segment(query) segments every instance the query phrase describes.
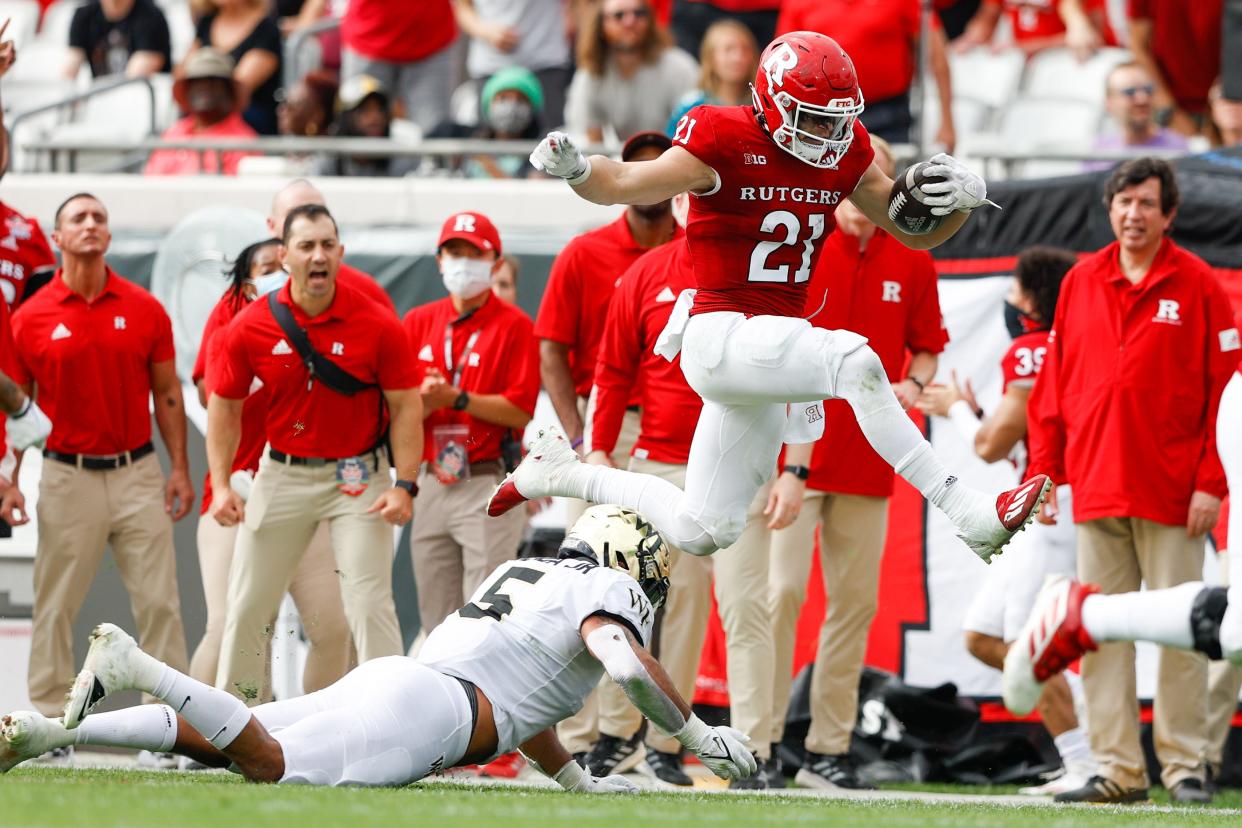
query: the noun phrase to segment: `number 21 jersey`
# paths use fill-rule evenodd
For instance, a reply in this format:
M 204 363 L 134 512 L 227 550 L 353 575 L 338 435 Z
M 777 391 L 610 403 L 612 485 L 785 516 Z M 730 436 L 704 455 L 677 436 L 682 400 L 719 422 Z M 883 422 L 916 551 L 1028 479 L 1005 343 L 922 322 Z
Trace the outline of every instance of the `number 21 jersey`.
M 779 148 L 757 122 L 750 106 L 702 106 L 690 110 L 679 122 L 673 141 L 716 171 L 719 183 L 712 192 L 691 198 L 686 231 L 698 290 L 691 314 L 725 311 L 757 315 L 802 316 L 808 283 L 826 236 L 835 228 L 834 212 L 839 203 L 853 192 L 875 155 L 863 124 L 855 121 L 853 142 L 835 170 L 813 167 Z

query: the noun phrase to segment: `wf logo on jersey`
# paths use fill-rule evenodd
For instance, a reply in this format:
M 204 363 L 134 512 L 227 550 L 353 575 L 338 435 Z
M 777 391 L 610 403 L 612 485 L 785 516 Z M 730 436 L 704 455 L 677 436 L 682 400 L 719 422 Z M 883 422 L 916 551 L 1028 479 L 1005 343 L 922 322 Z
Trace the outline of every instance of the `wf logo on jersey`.
M 1156 316 L 1151 320 L 1154 322 L 1181 326 L 1182 322 L 1180 318 L 1180 305 L 1178 301 L 1163 299 L 1158 300 L 1158 307 Z

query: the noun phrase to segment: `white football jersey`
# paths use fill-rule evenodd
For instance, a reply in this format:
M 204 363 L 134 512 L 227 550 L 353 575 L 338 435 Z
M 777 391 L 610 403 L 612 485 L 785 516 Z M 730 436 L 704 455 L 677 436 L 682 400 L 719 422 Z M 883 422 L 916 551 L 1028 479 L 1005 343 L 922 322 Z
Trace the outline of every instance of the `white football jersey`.
M 592 614 L 605 613 L 628 627 L 642 645 L 649 646 L 655 612 L 638 583 L 627 574 L 580 559 L 562 560 L 540 558 L 509 561 L 499 566 L 477 589 L 470 602 L 449 617 L 429 635 L 419 654 L 419 661 L 443 673 L 468 680 L 478 686 L 493 704 L 501 754 L 512 751 L 531 737 L 577 712 L 602 677 L 603 667 L 586 648 L 579 631 L 583 621 Z

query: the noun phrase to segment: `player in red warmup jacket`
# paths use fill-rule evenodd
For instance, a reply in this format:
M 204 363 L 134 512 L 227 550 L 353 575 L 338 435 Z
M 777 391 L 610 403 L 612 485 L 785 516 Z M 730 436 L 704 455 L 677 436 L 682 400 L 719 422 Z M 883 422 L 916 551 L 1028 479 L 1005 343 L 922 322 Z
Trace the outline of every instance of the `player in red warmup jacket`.
M 654 350 L 670 360 L 680 351 L 683 375 L 704 401 L 692 446 L 684 490 L 655 477 L 581 463 L 558 429 L 542 431 L 524 463 L 500 485 L 489 504 L 489 514 L 501 514 L 526 499 L 555 495 L 626 505 L 647 516 L 673 546 L 704 556 L 731 545 L 742 532 L 749 503 L 774 469 L 782 442 L 810 442 L 823 433 L 822 399 L 846 399 L 873 449 L 952 520 L 961 538 L 986 562 L 1032 518 L 1050 483 L 1039 477 L 995 498 L 969 488 L 947 470 L 896 400 L 879 359 L 857 333 L 817 329 L 801 318 L 810 276 L 841 199 L 849 198 L 875 223 L 909 247 L 932 248 L 952 236 L 975 208 L 986 202 L 984 181 L 947 154 L 934 157 L 927 173 L 944 181 L 922 185 L 927 203 L 944 221 L 928 235 L 907 235 L 889 218 L 887 207 L 893 181 L 876 166 L 866 129 L 857 120 L 864 104 L 851 60 L 833 39 L 813 32 L 792 32 L 775 39 L 762 54 L 753 90 L 753 106 L 698 106 L 680 120 L 671 149 L 653 161 L 632 165 L 597 156 L 586 159 L 565 133 L 551 132 L 530 156 L 535 167 L 566 179 L 578 195 L 596 203 L 655 203 L 687 190 L 694 196 L 686 229 L 698 291 L 684 291 Z

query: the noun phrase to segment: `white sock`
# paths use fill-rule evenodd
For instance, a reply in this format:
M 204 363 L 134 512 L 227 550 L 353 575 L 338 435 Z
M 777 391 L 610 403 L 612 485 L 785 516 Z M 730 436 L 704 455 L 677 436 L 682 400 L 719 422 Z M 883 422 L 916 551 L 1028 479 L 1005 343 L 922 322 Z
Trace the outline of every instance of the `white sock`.
M 955 476 L 951 475 L 927 442 L 921 441 L 894 465 L 894 470 L 923 494 L 926 499 L 944 512 L 956 526 L 969 525 L 979 509 L 986 509 L 990 502 L 985 495 L 965 484 Z
M 1205 585 L 1201 582 L 1189 582 L 1171 588 L 1109 595 L 1094 594 L 1087 597 L 1082 605 L 1082 623 L 1087 632 L 1096 642 L 1115 641 L 1149 641 L 1160 645 L 1189 650 L 1193 648 L 1193 635 L 1190 623 L 1191 612 L 1195 598 Z
M 250 710 L 238 699 L 225 691 L 211 687 L 167 666 L 161 664 L 163 671 L 159 680 L 148 692 L 168 703 L 174 712 L 184 717 L 205 739 L 218 749 L 223 750 L 238 736 L 251 718 Z
M 1061 758 L 1063 766 L 1068 769 L 1094 764 L 1092 753 L 1084 731 L 1080 728 L 1074 728 L 1054 737 L 1053 741 Z
M 568 495 L 595 503 L 620 505 L 635 510 L 652 523 L 668 543 L 677 548 L 695 554 L 702 554 L 699 549 L 716 548 L 710 542 L 704 543 L 707 532 L 697 523 L 680 511 L 684 492 L 672 483 L 656 476 L 597 465 L 576 464 L 567 476 L 567 484 L 574 489 Z
M 168 752 L 175 744 L 177 733 L 177 718 L 172 709 L 166 705 L 142 705 L 115 711 L 91 714 L 74 731 L 68 731 L 77 745 L 95 745 L 146 750 L 154 752 Z

